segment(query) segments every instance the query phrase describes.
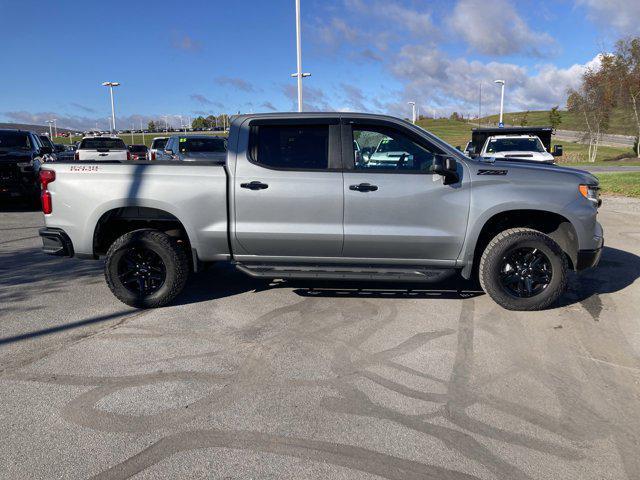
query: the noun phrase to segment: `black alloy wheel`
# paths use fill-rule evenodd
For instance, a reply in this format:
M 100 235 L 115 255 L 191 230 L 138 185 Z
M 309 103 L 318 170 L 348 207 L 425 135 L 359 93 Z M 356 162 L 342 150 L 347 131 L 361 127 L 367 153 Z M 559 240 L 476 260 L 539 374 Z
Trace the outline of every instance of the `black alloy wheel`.
M 511 295 L 518 298 L 529 298 L 538 295 L 546 289 L 551 281 L 553 273 L 551 262 L 547 256 L 539 248 L 516 247 L 507 252 L 504 256 L 500 268 L 500 282 L 505 291 Z

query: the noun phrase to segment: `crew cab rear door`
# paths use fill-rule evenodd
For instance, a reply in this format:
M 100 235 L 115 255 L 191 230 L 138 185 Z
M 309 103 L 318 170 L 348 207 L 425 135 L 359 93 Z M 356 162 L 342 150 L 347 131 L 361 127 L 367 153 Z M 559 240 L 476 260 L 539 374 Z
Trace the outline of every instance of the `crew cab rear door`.
M 434 159 L 445 152 L 412 130 L 396 123 L 363 119 L 344 119 L 342 130 L 343 155 L 344 159 L 345 233 L 343 256 L 351 258 L 365 258 L 382 263 L 393 263 L 394 259 L 413 264 L 451 264 L 459 256 L 465 236 L 470 200 L 469 184 L 462 174 L 459 184 L 445 185 L 442 176 L 431 172 Z M 359 150 L 354 150 L 357 143 Z
M 301 118 L 295 119 L 251 119 L 241 144 L 247 147 L 238 150 L 233 182 L 236 248 L 235 257 L 240 260 L 270 260 L 276 257 L 291 258 L 340 257 L 342 248 L 343 236 L 343 182 L 340 159 L 340 127 L 338 118 Z

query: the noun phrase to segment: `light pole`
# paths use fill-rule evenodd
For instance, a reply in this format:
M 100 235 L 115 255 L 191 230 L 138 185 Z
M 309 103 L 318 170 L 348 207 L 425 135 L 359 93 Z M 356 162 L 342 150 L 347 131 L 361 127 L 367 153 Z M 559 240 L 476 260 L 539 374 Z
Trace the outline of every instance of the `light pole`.
M 416 103 L 412 101 L 408 102 L 407 103 L 412 106 L 412 123 L 415 124 L 416 122 Z
M 500 110 L 499 123 L 499 127 L 504 127 L 503 118 L 504 94 L 505 86 L 505 80 L 495 80 L 494 83 L 501 86 L 501 95 Z
M 111 131 L 116 131 L 115 111 L 114 104 L 113 87 L 117 87 L 121 84 L 118 82 L 103 82 L 102 85 L 104 86 L 108 86 L 110 91 L 111 106 L 112 114 L 112 118 L 111 123 L 113 130 Z
M 145 135 L 143 126 L 143 122 L 141 119 L 140 121 L 142 136 L 143 144 L 145 144 Z
M 481 124 L 482 104 L 482 82 L 480 82 L 479 87 L 479 101 L 478 120 L 478 128 L 480 128 Z
M 297 72 L 292 74 L 291 77 L 297 77 L 298 108 L 299 113 L 303 111 L 302 79 L 311 76 L 311 73 L 302 73 L 302 64 L 301 41 L 301 25 L 300 4 L 300 0 L 295 0 L 296 20 L 296 37 L 297 59 Z
M 54 134 L 57 139 L 58 134 L 57 131 L 57 126 L 56 122 L 57 120 L 58 119 L 54 118 L 51 120 L 53 121 L 54 129 Z
M 45 122 L 49 124 L 49 130 L 50 136 L 49 134 L 50 139 L 53 138 L 52 128 L 53 120 L 48 120 Z

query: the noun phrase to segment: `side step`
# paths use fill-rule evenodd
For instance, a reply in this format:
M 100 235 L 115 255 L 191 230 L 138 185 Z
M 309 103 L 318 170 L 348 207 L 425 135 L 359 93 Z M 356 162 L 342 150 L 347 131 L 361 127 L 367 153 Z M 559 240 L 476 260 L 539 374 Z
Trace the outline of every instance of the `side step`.
M 396 267 L 387 265 L 383 266 L 346 265 L 339 264 L 327 265 L 297 264 L 249 264 L 235 263 L 236 268 L 249 276 L 257 278 L 282 279 L 314 279 L 337 280 L 362 280 L 385 281 L 428 282 L 440 282 L 453 275 L 457 271 L 452 268 L 406 267 L 408 266 Z

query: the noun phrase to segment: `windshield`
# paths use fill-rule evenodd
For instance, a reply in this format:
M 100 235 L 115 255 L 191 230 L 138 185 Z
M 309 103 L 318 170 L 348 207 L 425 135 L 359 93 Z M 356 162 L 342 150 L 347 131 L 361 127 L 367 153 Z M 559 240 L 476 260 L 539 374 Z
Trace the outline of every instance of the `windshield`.
M 168 139 L 164 138 L 166 139 L 157 139 L 153 140 L 151 148 L 154 149 L 164 149 Z
M 191 138 L 188 137 L 184 138 L 180 138 L 179 147 L 181 152 L 211 152 L 222 153 L 226 152 L 226 140 L 219 138 Z
M 129 151 L 133 153 L 146 153 L 147 149 L 148 148 L 144 145 L 130 145 L 129 147 Z
M 31 148 L 31 143 L 27 134 L 22 132 L 8 132 L 0 132 L 0 149 L 24 149 L 26 150 Z
M 124 141 L 118 138 L 103 138 L 97 137 L 95 138 L 91 138 L 83 139 L 80 145 L 79 149 L 115 149 L 126 150 L 126 147 Z
M 541 153 L 546 151 L 538 137 L 530 137 L 528 138 L 502 138 L 490 140 L 487 150 L 487 153 L 507 152 L 511 151 L 528 152 L 537 152 Z
M 380 141 L 375 153 L 396 152 L 402 152 L 407 150 L 407 146 L 402 144 L 399 140 L 388 138 Z

